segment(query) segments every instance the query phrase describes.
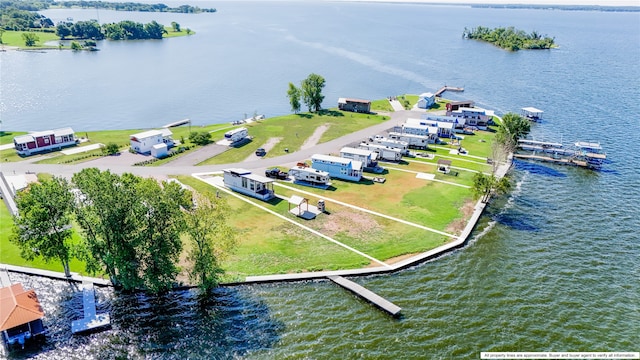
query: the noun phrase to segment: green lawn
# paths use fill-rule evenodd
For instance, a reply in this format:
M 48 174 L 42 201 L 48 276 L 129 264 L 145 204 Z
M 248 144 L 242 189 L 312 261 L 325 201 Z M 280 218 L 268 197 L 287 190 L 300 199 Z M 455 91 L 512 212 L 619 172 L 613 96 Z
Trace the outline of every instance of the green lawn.
M 36 46 L 29 47 L 25 46 L 24 38 L 22 38 L 22 34 L 28 31 L 5 31 L 2 35 L 2 44 L 9 46 L 14 46 L 19 47 L 25 49 L 29 49 L 58 48 L 57 44 L 54 46 L 50 46 L 42 45 L 46 42 L 52 41 L 59 40 L 59 36 L 54 33 L 46 32 L 34 31 L 40 40 L 36 42 Z
M 371 111 L 381 111 L 392 112 L 394 111 L 388 100 L 389 99 L 382 99 L 380 100 L 373 100 L 371 103 Z
M 173 31 L 173 28 L 169 26 L 166 26 L 164 27 L 167 32 L 168 33 L 163 34 L 163 38 L 167 38 L 178 37 L 195 35 L 197 33 L 193 31 L 191 29 L 188 35 L 186 29 L 182 29 L 178 32 Z
M 3 201 L 0 207 L 0 263 L 26 267 L 30 267 L 54 271 L 60 272 L 64 271 L 61 263 L 54 261 L 50 262 L 46 262 L 39 257 L 31 261 L 24 260 L 20 255 L 20 250 L 18 246 L 14 244 L 9 240 L 12 233 L 13 221 L 10 213 Z M 76 272 L 82 274 L 86 274 L 84 270 L 85 266 L 83 262 L 75 259 L 70 262 L 70 268 L 72 272 Z M 81 241 L 77 231 L 73 234 L 73 242 L 77 242 Z
M 282 138 L 267 154 L 266 157 L 273 157 L 283 155 L 288 147 L 291 152 L 299 150 L 306 139 L 311 136 L 317 127 L 323 125 L 328 127 L 320 139 L 320 143 L 326 142 L 356 131 L 379 123 L 388 118 L 383 116 L 338 111 L 334 110 L 326 110 L 320 113 L 305 113 L 288 115 L 271 118 L 257 122 L 241 125 L 248 128 L 249 134 L 254 138 L 250 142 L 202 162 L 197 165 L 206 165 L 232 163 L 241 161 L 248 157 L 272 138 Z M 224 132 L 213 133 L 215 141 L 223 137 Z

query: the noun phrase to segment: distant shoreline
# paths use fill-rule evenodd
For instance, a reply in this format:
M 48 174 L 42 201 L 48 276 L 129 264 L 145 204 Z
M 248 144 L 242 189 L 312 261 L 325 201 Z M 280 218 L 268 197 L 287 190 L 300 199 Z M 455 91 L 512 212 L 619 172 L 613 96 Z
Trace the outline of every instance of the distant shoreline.
M 474 6 L 478 5 L 487 6 L 511 6 L 515 8 L 522 8 L 530 6 L 553 6 L 564 7 L 568 6 L 575 7 L 596 7 L 615 8 L 619 7 L 628 8 L 628 7 L 640 9 L 640 5 L 638 1 L 634 0 L 612 0 L 610 1 L 596 0 L 507 0 L 330 0 L 340 2 L 364 2 L 387 3 L 425 4 L 436 5 L 463 5 Z

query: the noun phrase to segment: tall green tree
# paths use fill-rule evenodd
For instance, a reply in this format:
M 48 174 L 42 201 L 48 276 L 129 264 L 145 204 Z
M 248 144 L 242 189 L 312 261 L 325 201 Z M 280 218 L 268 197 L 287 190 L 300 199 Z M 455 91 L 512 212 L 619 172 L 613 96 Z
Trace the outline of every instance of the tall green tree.
M 530 131 L 530 122 L 520 115 L 513 113 L 508 113 L 503 116 L 501 125 L 498 127 L 495 140 L 509 152 L 515 151 L 519 139 L 520 139 L 527 135 Z
M 287 93 L 287 95 L 289 98 L 290 103 L 292 111 L 297 114 L 300 110 L 301 104 L 300 102 L 301 90 L 294 85 L 293 83 L 289 83 L 289 87 Z
M 499 179 L 492 175 L 486 175 L 478 171 L 474 176 L 473 179 L 472 191 L 476 199 L 480 198 L 483 202 L 487 202 L 493 194 L 504 194 L 511 188 L 511 184 L 506 176 Z
M 322 76 L 312 73 L 306 79 L 302 81 L 301 87 L 302 97 L 304 102 L 307 106 L 310 111 L 320 111 L 321 107 L 324 97 L 322 94 L 322 90 L 325 85 L 325 80 Z
M 126 290 L 144 288 L 153 293 L 157 293 L 167 290 L 172 286 L 179 271 L 177 264 L 182 247 L 180 236 L 184 223 L 183 215 L 180 209 L 188 205 L 188 197 L 180 186 L 174 183 L 165 183 L 161 186 L 158 182 L 152 179 L 143 179 L 131 174 L 116 175 L 107 171 L 101 172 L 95 168 L 85 169 L 74 175 L 73 180 L 82 194 L 80 203 L 76 209 L 78 222 L 84 230 L 89 255 L 95 260 L 89 263 L 96 268 L 104 268 L 115 285 Z
M 35 46 L 38 41 L 40 41 L 39 37 L 34 33 L 32 32 L 25 32 L 27 33 L 22 33 L 22 37 L 25 43 L 25 46 L 30 47 Z
M 59 36 L 61 40 L 64 40 L 66 37 L 71 35 L 71 26 L 73 26 L 73 24 L 65 22 L 59 22 L 56 26 L 56 35 Z
M 33 184 L 25 191 L 17 193 L 16 202 L 19 213 L 14 218 L 13 234 L 10 239 L 21 248 L 21 256 L 29 261 L 41 256 L 45 261 L 56 260 L 61 261 L 66 277 L 70 276 L 69 262 L 72 257 L 73 246 L 71 242 L 72 233 L 71 224 L 71 217 L 73 213 L 74 197 L 70 190 L 70 185 L 65 178 L 55 177 L 49 180 Z
M 84 259 L 87 263 L 87 270 L 91 272 L 102 268 L 109 276 L 115 287 L 131 290 L 142 286 L 142 280 L 139 275 L 140 261 L 137 250 L 140 246 L 140 242 L 137 214 L 142 214 L 141 203 L 136 188 L 140 179 L 130 174 L 117 175 L 107 171 L 102 172 L 94 168 L 87 168 L 74 175 L 72 180 L 81 192 L 80 201 L 76 208 L 76 217 L 83 231 L 88 250 L 88 257 Z
M 154 20 L 144 25 L 144 30 L 146 34 L 145 38 L 154 39 L 162 39 L 163 34 L 167 33 L 167 32 L 163 25 L 162 25 L 158 23 Z
M 187 206 L 185 192 L 178 183 L 170 182 L 164 182 L 161 187 L 155 179 L 141 179 L 137 186 L 137 195 L 143 206 L 135 207 L 143 211 L 135 216 L 139 221 L 137 234 L 139 238 L 137 242 L 139 246 L 138 251 L 140 262 L 140 274 L 145 288 L 153 293 L 159 293 L 170 289 L 174 282 L 179 270 L 177 265 L 182 248 L 182 242 L 180 238 L 180 234 L 184 228 L 184 218 L 180 208 Z
M 236 245 L 236 240 L 233 230 L 227 223 L 229 208 L 224 199 L 210 196 L 198 196 L 194 202 L 198 205 L 186 213 L 185 217 L 186 223 L 186 233 L 190 239 L 191 249 L 188 254 L 188 259 L 192 265 L 190 276 L 191 280 L 197 283 L 200 288 L 205 292 L 217 286 L 219 281 L 219 277 L 223 272 L 221 265 Z
M 174 32 L 179 32 L 181 31 L 180 26 L 180 24 L 174 21 L 172 23 L 171 21 L 171 26 Z

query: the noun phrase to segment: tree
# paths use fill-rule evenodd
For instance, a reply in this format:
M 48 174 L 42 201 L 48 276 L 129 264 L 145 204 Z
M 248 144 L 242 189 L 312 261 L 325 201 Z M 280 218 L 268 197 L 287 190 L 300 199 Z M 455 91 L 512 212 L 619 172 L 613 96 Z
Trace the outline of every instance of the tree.
M 0 44 L 3 44 L 2 38 L 3 34 L 5 31 L 4 29 L 0 29 Z
M 76 51 L 81 50 L 82 50 L 82 46 L 79 42 L 75 41 L 72 41 L 70 46 L 72 50 Z
M 26 33 L 22 33 L 22 37 L 25 43 L 25 46 L 30 47 L 35 46 L 38 41 L 40 41 L 39 37 L 34 33 L 32 32 L 28 32 Z
M 125 290 L 144 288 L 155 294 L 169 289 L 173 283 L 178 272 L 177 261 L 183 246 L 179 236 L 183 228 L 183 215 L 180 209 L 188 204 L 186 193 L 177 183 L 163 183 L 162 187 L 158 182 L 152 179 L 143 179 L 131 174 L 116 175 L 107 171 L 101 172 L 93 167 L 74 174 L 73 181 L 82 193 L 80 202 L 76 208 L 77 219 L 84 232 L 88 250 L 88 263 L 91 267 L 90 271 L 102 266 L 109 275 L 114 285 Z
M 143 38 L 156 39 L 162 39 L 163 34 L 167 33 L 167 32 L 163 25 L 162 25 L 158 23 L 154 20 L 144 25 L 144 30 L 147 36 Z
M 312 73 L 306 79 L 302 81 L 301 87 L 302 97 L 304 102 L 307 106 L 310 111 L 317 111 L 321 110 L 321 106 L 325 96 L 322 95 L 322 90 L 325 85 L 325 80 L 322 76 Z
M 191 132 L 189 135 L 189 140 L 193 143 L 197 145 L 201 145 L 203 146 L 208 144 L 211 140 L 211 135 L 208 131 L 205 131 L 201 132 Z
M 109 143 L 104 147 L 102 148 L 102 152 L 107 155 L 115 155 L 119 153 L 119 146 L 115 143 Z
M 70 276 L 69 262 L 72 257 L 72 243 L 71 216 L 74 204 L 74 198 L 67 180 L 63 178 L 53 177 L 52 179 L 31 185 L 27 190 L 17 194 L 16 203 L 19 213 L 14 219 L 12 241 L 20 247 L 22 257 L 28 260 L 32 260 L 36 257 L 42 257 L 45 261 L 56 260 L 61 261 L 66 277 Z
M 220 275 L 224 272 L 220 265 L 236 245 L 236 239 L 232 229 L 227 222 L 229 207 L 223 199 L 210 196 L 198 196 L 195 202 L 197 206 L 185 213 L 186 227 L 186 233 L 190 239 L 191 249 L 188 254 L 188 259 L 192 264 L 192 270 L 189 277 L 205 292 L 217 286 Z
M 56 35 L 60 37 L 61 40 L 64 40 L 66 37 L 71 35 L 71 28 L 72 24 L 71 23 L 59 22 L 56 26 Z
M 102 268 L 109 275 L 114 286 L 127 290 L 131 290 L 141 286 L 142 282 L 139 275 L 140 260 L 137 253 L 140 238 L 137 234 L 139 230 L 136 215 L 142 213 L 140 200 L 136 192 L 136 187 L 140 179 L 130 174 L 117 175 L 107 171 L 102 172 L 95 168 L 88 168 L 81 171 L 73 176 L 73 182 L 78 188 L 82 194 L 76 208 L 76 218 L 83 231 L 86 245 L 88 250 L 84 259 L 87 264 L 87 269 L 90 273 Z
M 190 35 L 192 31 L 190 28 L 188 28 L 184 31 L 186 31 L 187 35 Z
M 487 202 L 493 194 L 502 194 L 507 192 L 511 188 L 511 184 L 506 176 L 498 179 L 493 175 L 486 175 L 478 171 L 473 178 L 473 182 L 472 191 L 476 199 L 480 198 L 482 202 Z
M 289 88 L 287 92 L 287 97 L 288 95 L 292 111 L 297 114 L 300 110 L 301 104 L 300 105 L 300 100 L 301 90 L 294 85 L 293 83 L 289 83 Z
M 530 130 L 530 122 L 520 115 L 513 113 L 508 113 L 503 116 L 501 125 L 498 128 L 495 139 L 500 145 L 502 145 L 507 152 L 511 152 L 515 151 L 519 139 L 527 135 Z
M 171 21 L 171 26 L 174 32 L 179 32 L 181 31 L 180 26 L 180 24 L 174 21 L 172 23 Z
M 143 211 L 135 216 L 139 221 L 137 232 L 138 254 L 140 261 L 140 275 L 145 288 L 153 293 L 163 292 L 171 288 L 179 271 L 177 264 L 182 250 L 182 242 L 180 238 L 180 234 L 184 228 L 184 218 L 180 207 L 187 207 L 185 192 L 180 185 L 174 182 L 163 182 L 162 187 L 153 179 L 141 179 L 137 184 L 137 194 L 142 206 L 135 208 Z

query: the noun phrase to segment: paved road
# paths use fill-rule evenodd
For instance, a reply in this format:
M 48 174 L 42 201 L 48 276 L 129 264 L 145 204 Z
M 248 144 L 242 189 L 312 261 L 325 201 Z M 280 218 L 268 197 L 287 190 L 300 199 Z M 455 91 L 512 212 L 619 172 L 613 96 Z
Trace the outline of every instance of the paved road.
M 408 117 L 420 117 L 421 112 L 415 112 L 408 110 L 403 110 L 390 113 L 390 119 L 379 124 L 344 136 L 325 143 L 318 144 L 314 147 L 272 158 L 258 159 L 254 161 L 240 162 L 231 164 L 203 166 L 173 165 L 169 164 L 158 167 L 133 167 L 126 163 L 122 164 L 115 164 L 101 165 L 90 162 L 70 165 L 35 164 L 23 161 L 0 164 L 0 171 L 8 173 L 14 171 L 18 173 L 34 172 L 39 173 L 48 173 L 69 178 L 75 173 L 85 168 L 95 167 L 101 170 L 109 170 L 114 173 L 131 173 L 142 176 L 188 175 L 195 173 L 218 171 L 226 168 L 237 167 L 253 170 L 260 174 L 260 170 L 270 167 L 284 165 L 294 165 L 299 161 L 310 158 L 314 154 L 318 153 L 325 154 L 338 151 L 347 144 L 357 142 L 405 122 Z

